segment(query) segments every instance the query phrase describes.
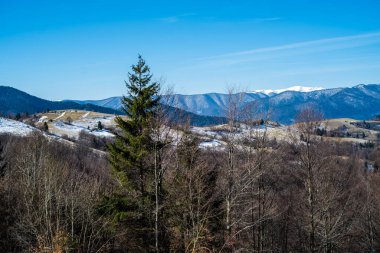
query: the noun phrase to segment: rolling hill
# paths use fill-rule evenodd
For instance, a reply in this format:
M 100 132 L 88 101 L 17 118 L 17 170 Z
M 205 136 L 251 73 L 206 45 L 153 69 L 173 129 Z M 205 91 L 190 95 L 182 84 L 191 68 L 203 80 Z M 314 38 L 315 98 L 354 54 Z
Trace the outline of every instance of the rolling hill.
M 11 87 L 4 86 L 0 86 L 0 113 L 3 115 L 15 114 L 20 113 L 27 113 L 31 114 L 51 110 L 76 109 L 81 110 L 94 111 L 104 113 L 115 114 L 119 114 L 119 111 L 111 108 L 103 107 L 92 104 L 80 104 L 70 101 L 51 101 L 39 98 L 28 94 L 24 92 Z

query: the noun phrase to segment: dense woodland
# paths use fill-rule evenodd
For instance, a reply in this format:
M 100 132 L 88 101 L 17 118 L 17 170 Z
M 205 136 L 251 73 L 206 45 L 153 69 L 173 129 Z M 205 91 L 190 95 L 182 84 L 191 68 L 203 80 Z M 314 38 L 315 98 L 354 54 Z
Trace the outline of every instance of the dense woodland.
M 0 252 L 380 252 L 380 175 L 377 168 L 380 163 L 380 146 L 365 147 L 351 143 L 331 142 L 316 134 L 322 116 L 310 107 L 301 111 L 298 117 L 298 131 L 289 132 L 289 141 L 269 140 L 264 129 L 252 127 L 250 133 L 242 138 L 235 138 L 240 114 L 238 101 L 231 101 L 226 114 L 228 120 L 225 148 L 200 148 L 201 139 L 185 125 L 171 125 L 157 99 L 159 84 L 151 81 L 152 76 L 143 59 L 139 58 L 138 64 L 133 66 L 127 82 L 128 96 L 124 97 L 124 109 L 130 120 L 118 119 L 118 135 L 105 151 L 95 150 L 86 140 L 72 144 L 51 140 L 40 134 L 24 137 L 0 136 Z M 173 138 L 173 129 L 181 129 L 181 134 Z M 257 120 L 245 124 L 257 125 Z

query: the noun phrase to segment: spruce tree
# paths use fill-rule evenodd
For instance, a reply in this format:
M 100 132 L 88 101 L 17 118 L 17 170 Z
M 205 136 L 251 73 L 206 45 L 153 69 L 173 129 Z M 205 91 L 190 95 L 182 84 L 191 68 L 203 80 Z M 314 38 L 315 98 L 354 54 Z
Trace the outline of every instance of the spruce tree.
M 4 176 L 5 174 L 7 164 L 5 160 L 4 153 L 4 148 L 2 143 L 0 139 L 0 177 Z
M 47 123 L 48 122 L 44 122 L 43 127 L 43 131 L 48 132 L 49 131 L 49 127 Z
M 97 126 L 98 130 L 103 130 L 103 126 L 101 122 L 102 121 L 98 121 L 98 125 Z
M 119 184 L 119 190 L 112 200 L 111 210 L 115 215 L 116 220 L 126 222 L 129 229 L 135 228 L 134 235 L 142 247 L 148 247 L 151 242 L 147 239 L 154 237 L 149 233 L 153 232 L 152 213 L 154 201 L 154 190 L 153 186 L 154 172 L 153 164 L 149 158 L 152 152 L 153 142 L 151 135 L 152 131 L 151 123 L 159 104 L 159 83 L 151 81 L 152 77 L 150 69 L 140 55 L 137 64 L 132 66 L 132 73 L 128 74 L 128 81 L 125 82 L 128 90 L 128 94 L 122 98 L 123 110 L 128 117 L 125 121 L 122 117 L 116 117 L 116 122 L 120 132 L 116 137 L 115 142 L 109 145 L 109 160 L 116 178 Z

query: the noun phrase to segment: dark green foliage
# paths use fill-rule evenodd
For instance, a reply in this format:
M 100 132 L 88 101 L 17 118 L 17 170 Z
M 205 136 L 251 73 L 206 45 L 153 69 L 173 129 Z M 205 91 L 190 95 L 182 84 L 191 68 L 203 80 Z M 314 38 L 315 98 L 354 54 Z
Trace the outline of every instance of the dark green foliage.
M 2 143 L 0 140 L 0 177 L 4 176 L 7 164 L 5 160 L 4 153 L 4 148 Z
M 135 206 L 131 205 L 131 201 L 123 195 L 119 194 L 115 194 L 114 196 L 110 197 L 105 197 L 103 202 L 98 206 L 97 210 L 100 215 L 104 215 L 104 214 L 113 216 L 114 220 L 113 221 L 117 223 L 123 221 L 127 216 L 129 211 L 132 215 L 135 210 Z M 120 210 L 124 210 L 124 212 L 120 212 Z
M 150 126 L 150 121 L 154 114 L 154 111 L 158 104 L 157 92 L 159 87 L 157 83 L 150 84 L 151 77 L 148 66 L 146 66 L 143 59 L 139 56 L 139 61 L 137 65 L 132 66 L 133 73 L 129 73 L 129 82 L 126 83 L 129 95 L 123 97 L 123 110 L 129 118 L 128 120 L 118 117 L 116 118 L 117 126 L 123 132 L 116 137 L 115 143 L 109 146 L 110 152 L 110 162 L 116 173 L 116 176 L 120 181 L 122 185 L 140 192 L 145 198 L 146 188 L 144 181 L 144 177 L 151 173 L 150 168 L 146 168 L 144 159 L 149 153 L 152 142 L 150 135 L 151 131 Z
M 326 129 L 324 128 L 317 128 L 316 131 L 316 135 L 321 136 L 325 136 L 326 134 Z
M 139 56 L 137 64 L 132 66 L 132 73 L 129 73 L 129 79 L 126 85 L 128 91 L 128 95 L 123 97 L 123 110 L 128 117 L 127 121 L 120 117 L 116 118 L 117 125 L 121 132 L 116 138 L 115 142 L 109 146 L 109 160 L 113 169 L 114 175 L 119 183 L 119 194 L 112 196 L 117 199 L 112 199 L 107 201 L 113 209 L 113 213 L 116 221 L 124 221 L 129 220 L 128 224 L 133 232 L 134 237 L 133 240 L 139 241 L 143 241 L 142 245 L 149 248 L 149 239 L 153 231 L 152 220 L 154 194 L 153 187 L 153 182 L 154 172 L 152 164 L 148 158 L 152 152 L 153 142 L 151 135 L 151 123 L 152 119 L 155 115 L 158 105 L 158 99 L 159 84 L 155 82 L 151 82 L 152 76 L 148 67 L 143 59 Z
M 374 148 L 375 144 L 372 142 L 368 141 L 364 143 L 360 143 L 359 146 L 362 148 L 367 148 L 371 149 Z
M 102 130 L 103 129 L 103 125 L 102 125 L 101 121 L 98 121 L 98 127 L 97 125 L 98 129 L 98 130 Z
M 49 130 L 49 128 L 47 122 L 44 122 L 43 129 L 43 131 L 48 132 Z

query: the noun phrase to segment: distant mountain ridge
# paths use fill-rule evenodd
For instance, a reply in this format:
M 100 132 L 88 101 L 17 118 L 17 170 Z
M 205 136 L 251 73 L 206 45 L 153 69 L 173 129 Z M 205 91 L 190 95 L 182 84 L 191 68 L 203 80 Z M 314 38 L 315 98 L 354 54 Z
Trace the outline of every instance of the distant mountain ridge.
M 31 114 L 35 113 L 42 112 L 49 110 L 54 110 L 73 109 L 93 111 L 112 114 L 121 113 L 117 110 L 113 109 L 109 107 L 103 107 L 88 103 L 86 104 L 80 104 L 70 101 L 51 101 L 43 99 L 37 97 L 11 87 L 5 86 L 0 86 L 0 113 L 3 115 L 15 114 L 20 113 L 27 113 Z
M 325 118 L 338 118 L 345 117 L 359 119 L 369 119 L 380 114 L 380 84 L 362 84 L 352 87 L 325 89 L 297 86 L 284 91 L 280 90 L 246 92 L 233 94 L 214 93 L 187 95 L 175 94 L 169 106 L 179 108 L 170 110 L 173 121 L 176 115 L 181 115 L 181 123 L 188 119 L 192 125 L 202 126 L 222 123 L 226 122 L 226 109 L 230 100 L 240 100 L 242 109 L 253 108 L 259 112 L 269 111 L 270 119 L 281 123 L 288 124 L 293 123 L 296 116 L 299 111 L 307 106 L 312 106 L 318 109 L 324 114 Z M 94 111 L 112 114 L 120 114 L 121 102 L 121 97 L 113 97 L 101 100 L 90 100 L 80 101 L 76 100 L 50 101 L 39 98 L 13 88 L 4 86 L 0 86 L 0 113 L 4 115 L 20 113 L 29 113 L 31 114 L 48 110 L 56 110 L 73 109 Z
M 353 87 L 334 88 L 326 89 L 319 87 L 313 87 L 295 86 L 287 89 L 273 90 L 261 90 L 232 94 L 232 100 L 241 99 L 243 108 L 252 107 L 262 111 L 269 109 L 270 113 L 271 119 L 286 124 L 294 122 L 294 118 L 301 109 L 307 106 L 312 106 L 320 110 L 326 118 L 348 117 L 359 119 L 368 119 L 380 113 L 380 84 L 361 84 Z M 200 115 L 222 117 L 226 115 L 226 110 L 230 96 L 222 93 L 208 93 L 206 94 L 185 95 L 177 94 L 173 95 L 173 106 Z M 121 97 L 114 97 L 102 100 L 73 101 L 79 103 L 90 103 L 115 109 L 121 107 Z
M 120 110 L 121 106 L 122 108 L 121 97 L 110 97 L 110 98 L 99 100 L 63 100 L 65 101 L 69 101 L 74 102 L 80 104 L 93 104 L 99 106 L 110 108 L 117 110 Z
M 297 92 L 287 91 L 258 101 L 255 103 L 263 107 L 265 106 L 271 110 L 272 119 L 284 123 L 293 123 L 295 117 L 299 111 L 306 107 L 311 106 L 322 112 L 325 118 L 352 118 L 361 120 L 370 119 L 379 114 L 380 112 L 380 84 L 371 84 L 365 85 L 361 84 L 350 88 L 337 88 L 320 90 L 308 92 Z
M 175 104 L 169 103 L 171 104 L 165 104 L 171 108 L 169 111 L 171 120 L 180 123 L 188 123 L 194 126 L 202 126 L 220 124 L 227 122 L 226 118 L 220 113 L 221 116 L 215 115 L 211 115 L 195 113 L 187 110 L 188 107 L 184 106 L 178 106 Z M 107 107 L 117 110 L 121 110 L 122 104 L 122 97 L 111 97 L 106 99 L 100 100 L 64 100 L 74 102 L 80 104 L 93 104 L 98 106 Z
M 8 86 L 0 86 L 0 116 L 2 115 L 6 116 L 11 114 L 15 115 L 18 113 L 27 113 L 31 114 L 45 112 L 48 110 L 60 110 L 73 109 L 91 111 L 112 114 L 123 114 L 120 109 L 121 105 L 120 98 L 112 98 L 100 101 L 79 101 L 77 102 L 68 100 L 60 101 L 53 101 L 45 100 Z M 168 106 L 167 111 L 172 122 L 179 123 L 188 123 L 194 126 L 202 126 L 226 123 L 226 119 L 223 117 L 198 115 L 181 109 Z M 119 105 L 111 104 L 114 102 L 120 103 Z

